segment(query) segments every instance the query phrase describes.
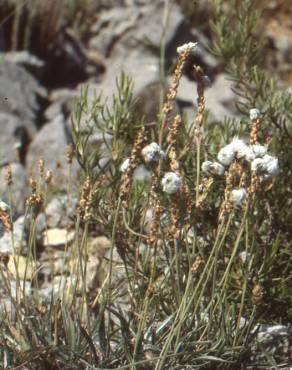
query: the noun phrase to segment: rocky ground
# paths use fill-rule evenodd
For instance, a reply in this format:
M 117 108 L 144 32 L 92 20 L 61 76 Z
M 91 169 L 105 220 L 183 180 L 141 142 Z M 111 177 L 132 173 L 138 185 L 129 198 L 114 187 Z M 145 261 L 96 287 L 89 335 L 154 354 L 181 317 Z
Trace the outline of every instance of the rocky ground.
M 77 202 L 78 188 L 69 200 L 63 191 L 67 185 L 68 167 L 66 161 L 66 147 L 71 141 L 70 116 L 74 107 L 74 101 L 84 83 L 89 83 L 89 94 L 100 93 L 110 98 L 115 91 L 116 80 L 122 69 L 134 79 L 134 96 L 138 99 L 139 109 L 149 122 L 155 120 L 159 104 L 158 87 L 160 83 L 159 61 L 164 1 L 129 0 L 112 7 L 103 7 L 92 24 L 86 43 L 81 42 L 71 29 L 61 30 L 62 50 L 53 60 L 43 60 L 27 51 L 7 52 L 4 47 L 1 53 L 0 74 L 0 200 L 10 204 L 9 189 L 7 182 L 7 165 L 11 166 L 13 182 L 10 187 L 12 195 L 14 244 L 21 253 L 18 272 L 21 280 L 26 274 L 27 294 L 32 291 L 31 280 L 36 269 L 42 274 L 41 298 L 50 299 L 52 288 L 55 292 L 62 287 L 62 275 L 67 252 L 74 238 L 73 216 Z M 169 18 L 165 41 L 166 59 L 166 68 L 170 73 L 177 46 L 189 41 L 197 41 L 200 49 L 192 61 L 203 66 L 212 83 L 211 88 L 205 90 L 209 124 L 223 120 L 225 116 L 233 116 L 237 114 L 235 107 L 236 98 L 220 63 L 209 51 L 210 41 L 206 25 L 197 26 L 188 21 L 179 5 L 173 5 Z M 270 71 L 278 75 L 283 89 L 292 90 L 292 22 L 288 10 L 280 6 L 281 1 L 268 1 L 263 20 L 266 45 L 266 63 Z M 24 271 L 28 240 L 25 225 L 25 200 L 31 191 L 28 182 L 30 176 L 37 173 L 39 158 L 44 158 L 46 170 L 52 170 L 52 187 L 57 190 L 50 198 L 44 212 L 38 215 L 36 229 L 39 251 L 38 260 L 31 271 Z M 103 280 L 106 268 L 102 262 L 110 247 L 110 241 L 101 235 L 90 238 L 89 259 L 88 289 L 96 288 Z M 196 109 L 196 84 L 186 72 L 182 79 L 177 100 L 177 108 L 189 118 Z M 13 281 L 16 274 L 11 258 L 11 235 L 3 232 L 3 227 L 0 231 L 0 252 L 8 256 L 5 264 L 6 272 Z M 274 337 L 281 342 L 288 339 L 288 328 L 268 326 L 258 333 L 264 341 L 269 337 Z M 11 305 L 8 299 L 2 296 L 2 307 L 10 311 Z M 78 166 L 73 160 L 72 179 L 78 177 Z

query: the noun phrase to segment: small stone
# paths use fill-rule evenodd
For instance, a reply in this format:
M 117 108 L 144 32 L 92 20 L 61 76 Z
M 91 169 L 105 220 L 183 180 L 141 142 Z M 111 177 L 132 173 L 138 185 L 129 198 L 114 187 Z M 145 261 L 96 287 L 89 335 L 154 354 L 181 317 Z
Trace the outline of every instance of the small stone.
M 48 230 L 43 233 L 43 240 L 44 238 L 43 245 L 46 247 L 56 247 L 63 246 L 67 244 L 69 244 L 74 240 L 75 236 L 75 231 L 69 231 L 66 229 L 53 228 Z
M 13 278 L 17 279 L 26 280 L 33 280 L 34 277 L 37 270 L 37 266 L 36 265 L 32 260 L 22 256 L 10 256 L 8 261 L 7 266 L 8 271 L 12 274 Z
M 12 254 L 14 248 L 15 253 L 16 252 L 24 252 L 27 246 L 25 230 L 24 229 L 25 220 L 25 216 L 22 216 L 16 220 L 13 225 L 13 239 L 12 236 L 12 232 L 6 232 L 0 239 L 0 252 L 3 253 L 7 253 Z

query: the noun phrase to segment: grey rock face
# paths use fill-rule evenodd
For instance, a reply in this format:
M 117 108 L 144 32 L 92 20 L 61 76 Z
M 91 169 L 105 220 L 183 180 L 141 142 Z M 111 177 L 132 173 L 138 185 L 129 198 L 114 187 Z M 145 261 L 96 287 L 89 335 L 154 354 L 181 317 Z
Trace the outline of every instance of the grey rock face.
M 18 162 L 18 154 L 16 147 L 19 143 L 19 139 L 17 136 L 17 132 L 19 128 L 23 127 L 23 122 L 18 118 L 11 114 L 7 113 L 1 112 L 1 105 L 0 108 L 0 166 L 6 165 L 11 162 Z
M 76 90 L 64 89 L 57 89 L 59 90 L 55 90 L 49 95 L 49 99 L 51 103 L 44 113 L 44 115 L 47 121 L 51 121 L 55 119 L 54 118 L 60 114 L 64 115 L 66 119 L 72 112 L 74 107 L 75 99 L 79 97 L 79 95 Z
M 277 364 L 284 363 L 289 364 L 289 361 L 291 361 L 292 341 L 292 326 L 276 325 L 260 325 L 257 336 L 257 342 L 253 349 L 253 359 L 258 362 L 266 362 L 267 358 L 266 354 L 268 353 L 270 358 L 274 360 Z
M 16 115 L 21 119 L 23 125 L 28 131 L 31 136 L 36 130 L 36 120 L 38 112 L 40 108 L 38 98 L 42 97 L 46 98 L 46 93 L 45 89 L 41 87 L 34 77 L 29 74 L 24 68 L 16 64 L 5 62 L 0 63 L 0 111 L 2 111 Z
M 153 2 L 146 2 L 137 6 L 137 4 L 127 4 L 129 6 L 115 7 L 102 13 L 98 21 L 94 26 L 92 30 L 96 35 L 91 41 L 90 47 L 97 50 L 105 56 L 116 56 L 127 55 L 128 50 L 138 49 L 140 50 L 155 49 L 158 53 L 163 32 L 163 19 L 165 19 L 165 2 L 161 0 Z M 176 4 L 172 4 L 169 14 L 165 36 L 166 48 L 176 36 L 182 23 L 185 21 L 180 7 Z
M 25 222 L 25 216 L 22 216 L 16 220 L 13 225 L 13 237 L 11 232 L 6 232 L 0 239 L 0 252 L 2 253 L 6 253 L 13 254 L 13 248 L 15 252 L 22 252 L 26 250 L 27 244 L 26 242 L 24 226 Z
M 231 89 L 231 82 L 227 80 L 227 76 L 223 74 L 220 74 L 210 88 L 205 89 L 206 110 L 209 110 L 208 123 L 212 123 L 216 121 L 223 121 L 225 116 L 234 116 L 236 113 L 235 100 L 236 102 L 236 96 Z M 192 107 L 192 110 L 184 109 L 184 111 L 190 119 L 189 124 L 193 120 L 196 113 L 197 99 L 197 85 L 195 81 L 189 80 L 186 76 L 182 76 L 179 87 L 177 97 L 184 107 Z
M 134 95 L 138 94 L 148 85 L 159 80 L 159 51 L 163 29 L 162 21 L 164 14 L 164 1 L 159 0 L 154 2 L 131 2 L 124 6 L 112 8 L 103 12 L 92 30 L 95 35 L 90 42 L 90 48 L 94 49 L 108 58 L 107 69 L 101 82 L 92 86 L 98 93 L 103 92 L 104 96 L 111 97 L 116 90 L 116 81 L 122 70 L 134 79 Z M 176 35 L 180 26 L 184 19 L 179 6 L 173 4 L 170 11 L 166 35 L 166 47 Z
M 60 197 L 53 198 L 47 206 L 45 210 L 46 218 L 46 223 L 49 228 L 54 228 L 59 227 L 64 228 L 68 226 L 68 225 L 72 223 L 72 219 L 74 215 L 78 200 L 76 197 L 71 197 L 69 200 L 67 196 L 58 196 Z
M 66 163 L 65 154 L 67 142 L 64 119 L 62 115 L 58 115 L 52 122 L 45 125 L 35 136 L 29 148 L 27 159 L 27 166 L 28 170 L 35 174 L 37 173 L 37 163 L 40 158 L 44 158 L 46 169 L 50 169 L 53 173 L 53 177 L 58 183 L 64 181 L 64 177 L 66 174 Z
M 0 57 L 4 59 L 4 61 L 5 61 L 19 65 L 24 67 L 27 71 L 36 76 L 39 77 L 43 72 L 45 65 L 44 61 L 40 60 L 39 58 L 34 55 L 30 54 L 27 50 L 23 50 L 21 51 L 13 51 L 6 53 L 0 54 Z
M 27 178 L 25 168 L 20 164 L 16 163 L 12 163 L 10 166 L 12 174 L 12 178 L 13 182 L 10 187 L 11 187 L 12 203 L 12 209 L 17 211 L 19 214 L 23 212 L 25 208 L 25 199 L 27 194 L 26 185 Z M 5 180 L 5 176 L 7 171 L 5 167 L 0 170 L 0 198 L 9 200 L 9 190 L 7 184 Z

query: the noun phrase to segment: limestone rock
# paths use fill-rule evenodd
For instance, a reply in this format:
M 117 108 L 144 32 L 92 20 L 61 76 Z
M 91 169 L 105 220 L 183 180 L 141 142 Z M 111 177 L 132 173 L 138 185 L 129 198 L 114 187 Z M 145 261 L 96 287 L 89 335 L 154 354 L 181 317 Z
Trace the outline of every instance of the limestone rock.
M 21 120 L 15 116 L 9 113 L 1 112 L 1 105 L 2 101 L 0 95 L 0 167 L 12 162 L 18 162 L 18 154 L 17 147 L 19 143 L 19 139 L 17 133 L 20 127 L 23 127 L 23 124 Z M 1 82 L 1 76 L 0 78 L 0 84 Z
M 10 167 L 11 169 L 13 182 L 10 186 L 12 197 L 11 202 L 12 200 L 12 211 L 15 211 L 20 214 L 24 212 L 25 206 L 25 199 L 28 192 L 26 185 L 27 178 L 25 169 L 21 164 L 17 163 L 11 163 Z M 5 177 L 7 170 L 5 167 L 0 170 L 0 198 L 9 199 L 9 190 L 6 180 L 5 182 Z
M 16 115 L 21 119 L 22 124 L 31 136 L 37 130 L 37 119 L 40 109 L 39 99 L 46 99 L 46 90 L 40 86 L 36 79 L 31 75 L 22 67 L 16 64 L 7 62 L 0 62 L 0 111 Z
M 7 264 L 7 268 L 9 272 L 13 277 L 15 279 L 19 278 L 21 280 L 33 280 L 37 271 L 37 265 L 30 259 L 29 258 L 18 255 L 14 256 L 16 257 L 10 256 Z
M 21 216 L 14 222 L 13 227 L 13 238 L 11 232 L 5 232 L 3 236 L 0 239 L 0 252 L 2 253 L 6 253 L 13 254 L 13 248 L 15 252 L 22 252 L 26 251 L 27 245 L 25 227 L 24 229 L 25 223 L 25 216 Z
M 64 246 L 67 244 L 69 244 L 74 240 L 75 236 L 75 231 L 69 231 L 66 229 L 52 228 L 54 229 L 49 229 L 45 231 L 44 230 L 43 236 L 44 240 L 43 243 L 45 247 L 55 247 Z
M 30 145 L 27 156 L 27 167 L 29 172 L 35 175 L 37 174 L 37 163 L 40 158 L 43 158 L 45 162 L 45 168 L 51 170 L 53 175 L 52 185 L 64 188 L 66 187 L 68 179 L 68 167 L 65 156 L 68 139 L 67 140 L 66 126 L 63 115 L 58 115 L 53 121 L 44 125 L 40 131 L 35 135 L 34 139 Z M 74 181 L 78 167 L 75 159 L 73 160 L 72 169 L 72 185 Z

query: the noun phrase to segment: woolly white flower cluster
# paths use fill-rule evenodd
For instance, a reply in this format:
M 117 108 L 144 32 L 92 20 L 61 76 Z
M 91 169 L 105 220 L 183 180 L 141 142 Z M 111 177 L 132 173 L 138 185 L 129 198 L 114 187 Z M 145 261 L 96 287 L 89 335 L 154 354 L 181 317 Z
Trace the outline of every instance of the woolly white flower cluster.
M 169 194 L 173 194 L 177 192 L 181 188 L 182 184 L 182 180 L 178 174 L 174 172 L 167 172 L 162 179 L 161 183 L 163 188 L 163 191 Z
M 185 44 L 184 44 L 178 47 L 177 49 L 177 53 L 180 54 L 184 54 L 182 53 L 186 52 L 192 53 L 197 49 L 198 43 L 190 42 Z
M 125 159 L 123 163 L 122 163 L 120 167 L 120 171 L 123 173 L 126 172 L 129 167 L 130 163 L 130 159 L 128 158 L 126 159 Z
M 212 175 L 216 175 L 221 176 L 223 175 L 225 171 L 225 167 L 221 164 L 217 162 L 206 161 L 202 163 L 202 170 L 205 174 Z
M 259 144 L 251 145 L 247 145 L 242 139 L 234 138 L 231 143 L 224 147 L 220 150 L 217 157 L 219 162 L 225 166 L 229 166 L 235 158 L 239 159 L 242 158 L 251 163 L 251 170 L 258 173 L 263 176 L 263 179 L 267 179 L 275 176 L 278 172 L 278 159 L 267 154 L 267 148 Z
M 9 205 L 4 202 L 5 201 L 0 200 L 0 210 L 4 212 L 7 212 L 9 209 L 10 208 Z
M 165 153 L 161 150 L 160 146 L 155 142 L 152 142 L 152 143 L 146 146 L 142 149 L 142 157 L 143 157 L 145 162 L 148 163 L 162 159 L 165 157 Z
M 231 192 L 230 196 L 230 200 L 233 204 L 235 207 L 240 206 L 246 197 L 246 190 L 244 188 L 240 188 L 238 189 L 233 189 Z
M 249 113 L 250 117 L 251 120 L 255 120 L 259 118 L 260 118 L 261 114 L 260 110 L 256 108 L 252 108 L 254 109 L 250 109 Z
M 263 176 L 263 179 L 268 179 L 274 177 L 278 172 L 278 159 L 267 154 L 261 158 L 257 158 L 252 161 L 251 166 L 252 171 L 253 171 Z

